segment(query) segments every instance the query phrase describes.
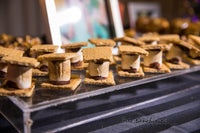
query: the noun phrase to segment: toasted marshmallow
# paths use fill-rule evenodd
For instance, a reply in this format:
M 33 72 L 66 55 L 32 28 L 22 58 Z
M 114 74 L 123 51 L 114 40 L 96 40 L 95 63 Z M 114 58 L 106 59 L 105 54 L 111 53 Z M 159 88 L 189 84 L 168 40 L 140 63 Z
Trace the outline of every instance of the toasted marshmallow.
M 110 62 L 106 61 L 101 64 L 96 64 L 96 63 L 91 61 L 90 63 L 89 61 L 88 69 L 89 75 L 93 77 L 94 76 L 108 77 L 109 71 L 109 63 Z
M 149 55 L 148 56 L 144 56 L 144 66 L 151 66 L 149 65 L 156 62 L 160 64 L 161 67 L 162 63 L 162 50 L 155 50 L 151 51 L 152 50 L 148 51 L 149 53 Z
M 49 77 L 50 81 L 69 81 L 71 76 L 71 67 L 70 60 L 64 60 L 59 61 L 49 61 L 48 63 L 49 67 L 48 65 L 49 69 Z
M 65 49 L 65 53 L 77 53 L 77 55 L 71 59 L 71 63 L 76 63 L 83 60 L 82 51 L 81 53 L 81 48 L 78 50 L 80 51 L 74 52 L 70 49 Z
M 78 56 L 76 56 L 71 59 L 71 63 L 75 63 L 81 61 L 82 61 L 83 56 L 82 58 L 82 52 L 78 52 L 77 55 Z
M 16 83 L 17 87 L 21 89 L 26 89 L 31 87 L 32 79 L 32 68 L 30 67 L 17 65 L 11 64 L 9 64 L 8 67 L 7 80 Z
M 150 44 L 155 45 L 159 43 L 156 41 L 154 41 Z
M 183 49 L 182 51 L 181 48 L 175 45 L 172 45 L 166 56 L 166 59 L 169 60 L 173 58 L 181 58 L 184 53 Z
M 122 61 L 121 65 L 122 69 L 127 70 L 129 70 L 131 68 L 136 68 L 134 69 L 139 70 L 140 64 L 140 55 L 132 55 L 122 54 Z

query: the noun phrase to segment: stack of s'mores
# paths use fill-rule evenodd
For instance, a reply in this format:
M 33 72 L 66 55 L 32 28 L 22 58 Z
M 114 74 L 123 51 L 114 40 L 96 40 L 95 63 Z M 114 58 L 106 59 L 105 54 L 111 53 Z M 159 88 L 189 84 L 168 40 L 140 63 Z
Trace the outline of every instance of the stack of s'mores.
M 118 46 L 121 59 L 121 65 L 118 65 L 117 70 L 119 76 L 126 77 L 144 77 L 144 72 L 149 73 L 167 73 L 171 72 L 169 68 L 163 63 L 163 51 L 168 50 L 169 46 L 166 44 L 160 44 L 160 38 L 156 36 L 152 37 L 146 36 L 136 39 L 127 37 L 115 38 L 114 40 L 117 42 L 121 42 L 121 45 Z
M 71 74 L 71 70 L 75 71 L 80 70 L 85 70 L 85 77 L 83 83 L 85 84 L 100 85 L 116 85 L 113 72 L 110 68 L 110 65 L 116 65 L 116 74 L 121 77 L 132 77 L 141 78 L 145 76 L 145 74 L 152 73 L 170 73 L 172 69 L 186 69 L 190 68 L 190 63 L 197 65 L 200 64 L 200 36 L 189 35 L 185 40 L 181 39 L 179 35 L 174 34 L 168 35 L 146 34 L 136 39 L 129 37 L 123 37 L 111 39 L 91 39 L 87 40 L 95 47 L 85 48 L 90 43 L 86 42 L 79 42 L 62 45 L 60 48 L 65 50 L 65 53 L 56 53 L 59 47 L 54 45 L 41 45 L 33 46 L 30 50 L 32 58 L 27 57 L 23 57 L 23 51 L 16 50 L 0 47 L 0 78 L 3 82 L 0 88 L 0 95 L 4 96 L 8 95 L 24 97 L 31 97 L 34 91 L 36 80 L 31 78 L 34 76 L 49 76 L 48 80 L 41 84 L 42 88 L 52 89 L 73 90 L 77 89 L 82 81 L 79 75 L 75 75 Z M 112 52 L 114 46 L 115 48 L 117 43 L 119 55 L 113 57 Z

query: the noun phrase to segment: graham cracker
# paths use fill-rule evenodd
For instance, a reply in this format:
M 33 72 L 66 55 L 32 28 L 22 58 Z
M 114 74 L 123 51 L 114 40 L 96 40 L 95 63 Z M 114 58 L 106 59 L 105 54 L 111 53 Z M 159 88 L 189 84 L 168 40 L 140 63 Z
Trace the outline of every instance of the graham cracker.
M 186 48 L 191 49 L 194 47 L 194 46 L 193 46 L 189 43 L 185 41 L 181 40 L 174 40 L 170 42 L 176 45 L 179 45 Z M 196 48 L 194 48 L 194 49 L 195 49 Z
M 26 97 L 31 97 L 34 91 L 36 80 L 37 79 L 32 79 L 32 83 L 30 88 L 26 89 L 17 89 L 9 90 L 3 87 L 6 85 L 7 80 L 5 80 L 3 84 L 0 88 L 0 96 L 11 96 Z
M 147 42 L 160 41 L 160 38 L 157 36 L 144 36 L 137 38 L 137 39 L 143 42 Z
M 84 62 L 95 61 L 99 60 L 106 61 L 112 61 L 112 48 L 110 47 L 93 47 L 89 48 L 85 48 L 82 50 L 83 54 L 83 58 Z
M 179 40 L 180 40 L 180 36 L 177 34 L 168 34 L 164 35 L 160 35 L 159 37 L 161 42 L 162 41 L 170 42 L 176 40 L 174 41 Z
M 187 61 L 195 65 L 200 65 L 200 60 L 196 59 L 193 59 L 187 56 L 183 56 L 183 60 Z
M 117 62 L 120 62 L 121 61 L 121 57 L 118 55 L 113 55 L 113 59 Z
M 110 39 L 88 39 L 88 41 L 92 44 L 96 46 L 107 46 L 114 47 L 116 45 L 115 41 L 114 41 Z
M 169 48 L 167 47 L 170 47 L 166 44 L 161 44 L 151 45 L 152 44 L 148 45 L 140 46 L 146 50 L 154 50 L 158 49 L 163 50 L 168 50 Z
M 185 63 L 181 61 L 180 60 L 180 64 L 175 64 L 165 61 L 164 63 L 171 69 L 189 69 L 190 67 L 190 65 Z
M 112 59 L 109 65 L 116 65 L 116 62 L 112 56 Z
M 125 36 L 124 37 L 116 38 L 114 38 L 114 41 L 119 42 L 125 42 L 133 44 L 140 46 L 145 45 L 145 43 L 139 40 L 137 40 L 133 38 Z
M 188 38 L 192 40 L 199 45 L 200 45 L 200 37 L 195 35 L 189 35 Z
M 0 47 L 0 57 L 8 56 L 19 57 L 23 56 L 24 52 L 24 51 L 12 49 L 8 48 Z
M 139 47 L 127 45 L 119 45 L 118 48 L 119 48 L 119 52 L 122 54 L 129 54 L 144 55 L 148 55 L 148 52 L 145 50 Z
M 57 51 L 58 47 L 58 46 L 50 44 L 46 44 L 42 45 L 37 45 L 31 46 L 33 47 L 29 50 L 32 52 L 49 52 L 53 53 Z
M 39 69 L 35 68 L 36 69 L 32 69 L 32 75 L 35 76 L 48 76 L 48 72 L 40 71 Z
M 138 73 L 130 73 L 126 71 L 123 71 L 120 64 L 119 66 L 118 64 L 117 68 L 117 72 L 119 76 L 124 77 L 144 77 L 144 73 L 141 66 L 140 69 L 139 67 Z
M 162 64 L 160 69 L 157 69 L 144 66 L 143 67 L 144 72 L 153 73 L 170 73 L 171 71 L 166 65 Z
M 191 50 L 196 53 L 200 53 L 200 49 L 191 44 L 192 49 L 191 47 L 190 51 Z
M 71 66 L 71 70 L 83 70 L 87 69 L 88 65 L 88 63 L 86 63 L 82 62 L 81 66 Z
M 100 85 L 115 85 L 114 76 L 113 78 L 113 74 L 110 70 L 108 77 L 106 79 L 100 80 L 96 80 L 92 78 L 90 78 L 90 77 L 87 71 L 86 70 L 86 75 L 84 81 L 85 84 L 89 84 Z
M 142 37 L 159 37 L 159 34 L 156 32 L 147 32 L 143 34 L 142 33 Z
M 25 66 L 37 67 L 39 64 L 39 63 L 36 59 L 27 57 L 16 57 L 6 56 L 2 58 L 1 61 L 1 62 L 6 63 L 14 64 L 18 65 Z
M 134 44 L 126 42 L 121 42 L 121 45 L 131 45 L 132 46 Z M 119 44 L 119 46 L 120 46 L 120 45 Z
M 132 29 L 125 29 L 124 32 L 126 36 L 130 37 L 134 37 L 136 35 L 136 31 Z
M 76 56 L 78 54 L 74 53 L 51 53 L 53 54 L 48 54 L 42 55 L 37 58 L 39 60 L 37 61 L 50 60 L 67 60 L 72 58 Z
M 86 46 L 88 46 L 89 43 L 87 42 L 77 42 L 75 43 L 65 44 L 61 46 L 62 49 L 66 49 L 79 48 Z
M 47 83 L 43 83 L 40 85 L 44 88 L 50 89 L 54 89 L 69 90 L 75 90 L 81 82 L 81 80 L 78 75 L 72 75 L 71 80 L 70 78 L 70 83 L 66 85 L 54 85 L 50 83 L 46 82 Z

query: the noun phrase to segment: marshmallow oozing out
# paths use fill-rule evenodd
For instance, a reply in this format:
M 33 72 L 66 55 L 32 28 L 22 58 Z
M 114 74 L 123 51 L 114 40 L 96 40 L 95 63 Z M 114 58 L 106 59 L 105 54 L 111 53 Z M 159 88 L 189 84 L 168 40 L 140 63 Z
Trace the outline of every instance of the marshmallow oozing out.
M 133 55 L 135 54 L 130 55 L 126 54 L 122 54 L 122 64 L 121 62 L 122 65 L 121 66 L 123 70 L 128 70 L 132 68 L 133 70 L 133 68 L 137 70 L 138 71 L 140 67 L 140 55 Z
M 162 52 L 163 54 L 162 50 L 149 50 L 148 53 L 149 51 L 149 55 L 148 56 L 144 56 L 144 66 L 150 66 L 150 64 L 155 63 L 157 63 L 155 62 L 159 63 L 160 67 L 162 64 Z

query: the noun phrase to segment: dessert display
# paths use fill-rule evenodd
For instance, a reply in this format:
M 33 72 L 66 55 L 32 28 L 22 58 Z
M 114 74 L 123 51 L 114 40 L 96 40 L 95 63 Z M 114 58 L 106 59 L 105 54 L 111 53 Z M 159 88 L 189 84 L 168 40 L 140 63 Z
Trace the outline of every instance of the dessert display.
M 65 49 L 65 53 L 56 53 L 59 46 L 51 45 L 34 45 L 30 50 L 30 55 L 35 58 L 22 57 L 25 51 L 23 51 L 0 47 L 0 76 L 6 79 L 3 83 L 0 89 L 0 95 L 6 96 L 9 95 L 23 97 L 29 97 L 33 94 L 36 80 L 32 79 L 32 75 L 35 76 L 45 76 L 49 75 L 49 80 L 45 82 L 41 83 L 42 88 L 68 90 L 75 90 L 81 83 L 81 78 L 77 75 L 71 75 L 71 70 L 83 70 L 87 69 L 85 74 L 82 78 L 84 84 L 97 85 L 116 85 L 114 78 L 117 74 L 116 82 L 118 82 L 118 78 L 123 79 L 121 78 L 127 77 L 142 78 L 149 73 L 159 74 L 160 73 L 170 73 L 172 69 L 189 69 L 191 66 L 182 60 L 198 65 L 200 64 L 200 37 L 198 36 L 192 35 L 181 37 L 177 34 L 170 34 L 160 35 L 157 33 L 153 32 L 143 34 L 142 36 L 135 39 L 127 36 L 111 39 L 88 39 L 88 41 L 97 47 L 85 48 L 81 48 L 89 45 L 88 42 L 79 42 L 62 45 L 61 48 Z M 116 61 L 121 61 L 121 65 L 117 65 L 115 75 L 111 70 L 116 69 L 114 68 L 109 69 L 111 63 L 114 62 L 112 54 L 112 50 L 116 43 L 119 43 L 118 48 L 119 55 L 114 57 Z M 162 52 L 166 52 L 164 56 Z M 44 77 L 37 77 L 42 78 Z
M 5 78 L 7 73 L 7 64 L 2 62 L 1 59 L 2 58 L 5 56 L 19 57 L 23 56 L 24 52 L 25 51 L 10 49 L 8 48 L 0 47 L 0 79 L 3 78 Z
M 169 33 L 183 35 L 188 35 L 192 34 L 194 35 L 198 35 L 200 34 L 200 30 L 199 25 L 200 27 L 200 21 L 199 23 L 198 18 L 176 18 L 170 21 L 170 22 L 164 18 L 153 18 L 146 16 L 141 16 L 137 18 L 136 23 L 136 28 L 137 32 L 145 33 L 148 32 L 156 32 L 160 34 L 165 34 Z
M 149 52 L 148 56 L 144 56 L 143 68 L 144 72 L 153 73 L 169 73 L 171 72 L 169 68 L 164 64 L 163 63 L 162 59 L 163 54 L 163 50 L 164 50 L 168 49 L 168 45 L 166 44 L 161 44 L 153 45 L 149 44 L 151 45 L 145 45 L 141 47 L 143 48 Z
M 183 62 L 182 63 L 182 58 L 186 51 L 190 50 L 191 48 L 192 50 L 192 46 L 188 43 L 182 40 L 174 40 L 169 42 L 173 43 L 172 44 L 172 45 L 168 51 L 168 53 L 166 55 L 166 60 L 165 64 L 171 69 L 186 69 L 190 68 L 190 65 Z
M 151 32 L 149 31 L 150 17 L 142 16 L 140 17 L 138 17 L 136 21 L 136 31 L 143 32 Z
M 38 59 L 40 61 L 44 61 L 44 60 L 48 61 L 49 77 L 49 81 L 41 84 L 41 85 L 43 88 L 54 89 L 75 90 L 81 82 L 81 80 L 78 75 L 71 76 L 71 58 L 75 57 L 77 55 L 74 53 L 54 53 L 52 54 L 47 54 L 39 56 Z
M 84 62 L 90 63 L 88 65 L 88 69 L 86 72 L 85 78 L 84 81 L 85 84 L 104 85 L 115 85 L 115 83 L 112 72 L 110 71 L 109 70 L 109 62 L 113 61 L 112 60 L 112 48 L 110 47 L 94 47 L 90 48 L 87 48 L 83 49 L 83 58 Z
M 124 32 L 125 36 L 132 37 L 132 38 L 135 37 L 136 33 L 136 31 L 132 29 L 128 29 L 124 30 Z
M 28 35 L 27 34 L 24 38 L 20 37 L 16 37 L 9 35 L 5 34 L 1 34 L 3 35 L 0 35 L 0 46 L 8 48 L 20 50 L 25 51 L 25 55 L 28 56 L 29 56 L 29 50 L 32 46 L 37 45 L 39 45 L 43 42 L 39 39 L 41 38 L 36 37 L 34 38 Z
M 150 29 L 149 27 L 150 32 L 157 32 L 161 34 L 166 33 L 168 33 L 170 29 L 170 24 L 168 20 L 164 18 L 151 18 L 149 25 Z
M 200 30 L 199 26 L 200 26 L 199 22 L 193 22 L 189 19 L 180 18 L 176 18 L 172 20 L 171 23 L 171 32 L 175 34 L 184 35 L 190 35 L 188 34 L 198 35 L 200 34 Z
M 0 95 L 5 96 L 10 96 L 8 95 L 15 96 L 26 97 L 30 97 L 33 93 L 35 86 L 35 82 L 37 82 L 33 79 L 32 78 L 32 67 L 36 67 L 39 64 L 36 59 L 25 57 L 20 57 L 6 56 L 1 59 L 1 62 L 8 64 L 8 67 L 6 79 L 3 84 L 0 88 Z
M 58 47 L 59 46 L 54 45 L 50 45 L 50 44 L 48 45 L 36 45 L 31 48 L 30 51 L 31 56 L 36 58 L 40 56 L 41 55 L 47 54 L 54 53 L 57 51 Z M 40 65 L 37 68 L 33 69 L 33 76 L 47 76 L 48 74 L 48 62 L 44 60 L 42 61 L 40 61 Z
M 75 43 L 67 44 L 61 46 L 62 49 L 65 49 L 65 53 L 75 53 L 76 55 L 75 57 L 71 58 L 71 66 L 72 68 L 70 69 L 75 70 L 82 70 L 87 68 L 88 64 L 83 62 L 82 51 L 81 53 L 81 48 L 85 46 L 88 46 L 88 42 L 79 42 Z
M 190 44 L 192 48 L 189 50 L 189 52 L 184 55 L 183 59 L 191 63 L 196 65 L 200 65 L 200 37 L 198 36 L 193 35 L 189 35 L 188 38 L 189 40 L 188 41 Z
M 112 47 L 112 48 L 116 45 L 115 41 L 114 41 L 110 39 L 89 39 L 88 41 L 92 44 L 96 46 L 97 47 Z M 110 63 L 110 65 L 115 65 L 116 63 L 114 60 L 113 56 L 112 59 Z
M 127 45 L 120 45 L 119 48 L 120 54 L 121 52 L 122 58 L 121 65 L 118 65 L 117 68 L 117 72 L 119 76 L 126 77 L 143 77 L 144 75 L 142 68 L 140 65 L 140 61 L 141 55 L 146 55 L 144 56 L 148 55 L 148 52 L 145 50 L 139 47 Z
M 145 16 L 140 16 L 142 17 L 138 17 L 138 19 L 136 21 L 136 30 L 139 32 L 151 32 L 164 33 L 168 33 L 170 28 L 170 23 L 164 18 L 152 18 Z

